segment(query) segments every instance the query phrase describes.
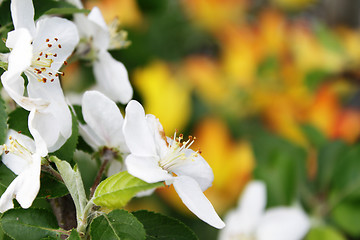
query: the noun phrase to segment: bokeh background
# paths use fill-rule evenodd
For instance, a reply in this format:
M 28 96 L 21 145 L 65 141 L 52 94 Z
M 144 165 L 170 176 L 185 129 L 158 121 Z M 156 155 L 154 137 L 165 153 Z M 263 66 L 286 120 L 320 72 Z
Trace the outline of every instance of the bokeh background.
M 84 2 L 88 9 L 98 5 L 108 23 L 117 16 L 131 43 L 128 48 L 110 52 L 113 56 L 122 61 L 128 70 L 135 93 L 134 98 L 142 102 L 147 112 L 156 115 L 164 126 L 167 135 L 172 136 L 176 128 L 185 135 L 197 136 L 194 148 L 200 148 L 203 156 L 213 168 L 215 179 L 212 187 L 205 192 L 221 217 L 234 207 L 245 185 L 252 179 L 264 180 L 268 189 L 268 207 L 299 203 L 312 218 L 312 228 L 306 239 L 360 239 L 360 147 L 359 143 L 360 127 L 360 1 L 356 0 L 138 0 L 89 0 Z M 217 239 L 217 231 L 194 217 L 182 204 L 173 188 L 161 188 L 154 196 L 133 200 L 127 208 L 131 210 L 140 208 L 158 211 L 179 218 L 194 230 L 200 239 Z M 80 68 L 78 64 L 68 64 L 63 84 L 66 93 L 86 90 L 94 81 L 91 70 L 85 66 Z

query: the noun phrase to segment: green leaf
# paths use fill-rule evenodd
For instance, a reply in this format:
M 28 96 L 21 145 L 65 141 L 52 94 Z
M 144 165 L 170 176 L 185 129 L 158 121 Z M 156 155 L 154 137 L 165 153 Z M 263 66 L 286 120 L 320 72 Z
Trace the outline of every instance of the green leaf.
M 360 174 L 359 176 L 360 168 L 360 143 L 347 147 L 345 151 L 341 152 L 344 154 L 339 155 L 338 161 L 335 162 L 334 171 L 332 182 L 332 189 L 336 191 L 341 195 L 345 197 L 349 195 L 356 195 L 360 197 Z
M 312 145 L 318 148 L 319 148 L 325 144 L 326 144 L 327 140 L 325 136 L 315 127 L 309 124 L 304 124 L 300 126 L 303 133 L 304 133 L 306 137 Z
M 77 218 L 79 222 L 82 219 L 87 202 L 86 196 L 81 176 L 79 171 L 78 170 L 77 165 L 75 165 L 73 170 L 72 168 L 68 162 L 59 160 L 59 159 L 51 155 L 50 160 L 55 163 L 60 173 L 60 174 L 64 181 L 70 193 L 75 205 L 76 208 Z
M 9 24 L 7 23 L 12 23 L 10 8 L 10 0 L 6 0 L 1 3 L 3 4 L 0 4 L 0 26 L 3 26 Z
M 82 13 L 87 14 L 91 11 L 86 9 L 72 8 L 52 8 L 45 12 L 44 14 L 54 14 L 59 15 L 57 14 L 64 15 L 69 15 L 77 13 Z
M 325 81 L 326 81 L 328 76 L 330 75 L 329 72 L 325 71 L 321 69 L 313 69 L 305 74 L 305 79 L 304 81 L 306 86 L 311 90 L 315 91 L 319 86 L 321 84 Z
M 324 227 L 320 227 L 312 228 L 305 238 L 305 240 L 346 240 L 346 238 L 333 228 L 328 226 L 322 226 Z
M 323 46 L 324 46 L 330 50 L 337 53 L 344 53 L 344 49 L 345 50 L 341 41 L 341 40 L 338 35 L 337 35 L 329 28 L 325 25 L 321 24 L 317 24 L 314 29 L 314 32 L 317 38 Z
M 17 108 L 9 114 L 8 125 L 9 123 L 9 128 L 14 130 L 19 131 L 23 134 L 32 138 L 32 136 L 29 131 L 28 128 L 28 118 L 29 112 L 22 108 Z
M 65 184 L 57 179 L 49 173 L 43 172 L 42 171 L 40 179 L 41 184 L 39 192 L 37 196 L 37 198 L 45 198 L 49 199 L 61 197 L 67 195 L 69 192 Z
M 145 239 L 145 231 L 142 224 L 130 213 L 124 210 L 114 210 L 108 214 L 104 214 L 96 218 L 91 222 L 90 227 L 90 233 L 91 239 L 101 240 L 118 239 L 122 239 L 141 240 Z
M 71 231 L 71 236 L 70 234 L 69 238 L 66 239 L 70 240 L 81 240 L 79 233 L 74 229 Z
M 169 239 L 176 240 L 196 240 L 198 239 L 194 232 L 187 226 L 183 223 L 176 219 L 165 216 L 158 213 L 150 212 L 145 210 L 142 210 L 131 213 L 143 224 L 146 232 L 146 240 L 165 240 Z
M 360 230 L 359 226 L 360 218 L 360 208 L 359 203 L 360 199 L 358 197 L 358 199 L 343 201 L 338 204 L 331 213 L 331 217 L 334 222 L 344 231 L 350 235 L 354 237 L 359 237 L 360 235 Z
M 43 15 L 46 14 L 58 14 L 67 15 L 75 13 L 85 13 L 89 12 L 88 10 L 80 9 L 77 8 L 73 5 L 65 1 L 47 0 L 33 0 L 33 2 L 35 10 L 35 17 L 33 18 L 37 19 Z
M 71 111 L 72 119 L 72 134 L 70 137 L 60 149 L 53 153 L 52 154 L 56 156 L 60 159 L 67 160 L 65 161 L 71 162 L 73 158 L 74 153 L 76 149 L 76 147 L 78 140 L 79 133 L 78 132 L 78 124 L 77 119 L 74 113 L 70 110 Z
M 4 101 L 3 100 L 0 94 L 0 145 L 5 143 L 7 134 L 7 115 Z
M 16 177 L 17 175 L 13 173 L 10 169 L 7 168 L 5 164 L 1 163 L 0 168 L 0 194 L 2 195 L 10 184 Z
M 164 186 L 162 182 L 150 184 L 139 179 L 129 174 L 129 173 L 125 171 L 116 174 L 106 179 L 100 183 L 96 190 L 93 198 L 93 202 L 98 205 L 104 207 L 111 209 L 121 208 L 126 205 L 129 200 L 138 193 L 142 191 L 148 190 L 162 186 Z
M 14 239 L 38 240 L 43 238 L 50 237 L 56 237 L 60 236 L 56 219 L 52 213 L 46 210 L 42 209 L 23 209 L 11 209 L 5 212 L 2 216 L 0 220 L 1 226 L 4 232 L 8 235 Z
M 331 189 L 332 187 L 332 183 L 337 181 L 334 176 L 337 166 L 345 154 L 348 150 L 348 146 L 344 142 L 340 141 L 336 141 L 332 142 L 329 142 L 319 149 L 318 158 L 318 168 L 316 179 L 316 183 L 317 189 L 323 193 Z
M 306 176 L 306 154 L 305 150 L 292 144 L 284 139 L 263 131 L 255 134 L 251 138 L 257 165 L 254 171 L 255 178 L 265 181 L 267 186 L 268 203 L 268 207 L 279 205 L 289 205 L 293 202 L 299 191 L 299 186 Z

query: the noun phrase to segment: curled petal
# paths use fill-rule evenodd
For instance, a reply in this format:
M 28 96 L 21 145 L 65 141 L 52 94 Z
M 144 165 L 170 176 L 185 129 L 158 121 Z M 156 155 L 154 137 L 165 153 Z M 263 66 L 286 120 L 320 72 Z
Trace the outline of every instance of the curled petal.
M 205 222 L 214 227 L 220 229 L 225 227 L 225 223 L 220 219 L 209 200 L 206 198 L 197 182 L 193 179 L 187 176 L 180 176 L 176 178 L 173 184 L 176 191 L 183 202 L 188 208 L 191 211 L 198 217 Z
M 124 104 L 130 101 L 133 94 L 133 90 L 130 84 L 127 71 L 123 64 L 115 59 L 106 51 L 100 51 L 98 54 L 97 59 L 94 63 L 93 68 L 95 77 L 101 91 L 114 101 L 118 101 Z

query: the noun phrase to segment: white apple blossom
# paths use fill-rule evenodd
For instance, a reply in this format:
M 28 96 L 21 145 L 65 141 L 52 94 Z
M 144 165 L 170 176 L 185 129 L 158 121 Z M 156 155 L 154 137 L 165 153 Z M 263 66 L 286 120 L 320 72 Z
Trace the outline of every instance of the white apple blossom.
M 298 207 L 278 207 L 269 209 L 265 211 L 266 203 L 266 188 L 263 182 L 257 181 L 253 181 L 248 184 L 238 204 L 238 208 L 229 212 L 225 218 L 226 227 L 220 231 L 219 240 L 301 240 L 308 231 L 310 227 L 310 223 L 309 219 L 302 209 Z
M 74 14 L 74 20 L 78 27 L 78 29 L 81 39 L 77 52 L 80 56 L 89 59 L 93 62 L 93 70 L 97 83 L 96 89 L 104 93 L 111 99 L 118 102 L 125 103 L 129 102 L 133 94 L 133 90 L 130 84 L 127 71 L 124 65 L 112 57 L 108 50 L 120 47 L 127 44 L 126 35 L 121 31 L 114 30 L 117 26 L 113 24 L 108 27 L 106 24 L 100 11 L 97 7 L 94 7 L 87 17 L 83 14 Z M 78 7 L 82 7 L 81 3 L 77 1 L 70 1 Z
M 86 125 L 80 124 L 79 130 L 82 137 L 94 150 L 98 150 L 103 147 L 105 147 L 121 155 L 122 159 L 125 159 L 129 151 L 123 135 L 122 130 L 124 119 L 119 109 L 115 103 L 103 94 L 97 91 L 88 91 L 83 95 L 82 102 L 82 112 Z M 126 170 L 126 169 L 123 163 L 116 160 L 111 161 L 107 174 L 112 175 L 120 171 Z
M 56 17 L 43 18 L 35 23 L 33 19 L 34 17 L 34 8 L 31 0 L 11 0 L 11 12 L 15 30 L 8 33 L 6 45 L 11 51 L 8 57 L 8 69 L 1 77 L 2 83 L 6 91 L 15 102 L 27 110 L 34 113 L 32 126 L 37 130 L 46 143 L 49 151 L 54 151 L 61 147 L 64 143 L 71 135 L 72 131 L 71 126 L 72 126 L 71 113 L 65 101 L 59 80 L 59 75 L 63 74 L 59 70 L 69 56 L 73 51 L 79 40 L 78 33 L 76 27 L 72 22 L 62 18 Z M 28 79 L 27 94 L 24 95 L 24 80 L 21 75 L 24 72 Z M 32 134 L 35 129 L 29 128 Z
M 2 154 L 2 161 L 10 170 L 14 172 L 17 176 L 10 184 L 0 198 L 0 212 L 3 212 L 14 207 L 13 201 L 14 197 L 18 201 L 22 208 L 29 208 L 36 197 L 40 187 L 41 157 L 47 155 L 47 151 L 45 142 L 35 143 L 32 139 L 13 130 L 8 130 L 8 141 L 2 146 L 0 146 L 0 154 Z
M 159 121 L 155 116 L 150 114 L 146 115 L 141 104 L 134 100 L 127 104 L 123 131 L 126 143 L 131 153 L 125 160 L 126 165 L 129 173 L 149 183 L 165 181 L 167 185 L 173 184 L 176 191 L 184 203 L 194 214 L 207 223 L 217 228 L 222 228 L 226 225 L 219 217 L 210 202 L 203 193 L 207 188 L 211 186 L 214 176 L 211 168 L 198 152 L 195 152 L 189 148 L 193 142 L 194 139 L 190 137 L 186 142 L 182 140 L 182 135 L 176 138 L 176 132 L 173 139 L 166 138 L 162 126 Z

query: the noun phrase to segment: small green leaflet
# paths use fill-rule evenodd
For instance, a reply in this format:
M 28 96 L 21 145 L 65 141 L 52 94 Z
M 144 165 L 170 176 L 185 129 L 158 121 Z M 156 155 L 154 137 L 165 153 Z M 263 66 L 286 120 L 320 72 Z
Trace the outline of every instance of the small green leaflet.
M 72 168 L 68 162 L 59 160 L 59 159 L 54 156 L 50 156 L 50 160 L 55 163 L 59 171 L 62 178 L 63 178 L 64 182 L 68 189 L 74 202 L 76 208 L 77 218 L 79 222 L 82 219 L 87 202 L 85 191 L 83 185 L 82 179 L 79 171 L 78 170 L 77 165 L 75 165 L 73 170 Z
M 115 209 L 124 207 L 130 199 L 140 192 L 163 186 L 163 182 L 153 183 L 151 184 L 143 181 L 129 174 L 129 173 L 125 171 L 116 174 L 106 179 L 100 183 L 96 190 L 92 201 L 97 205 L 111 209 Z

